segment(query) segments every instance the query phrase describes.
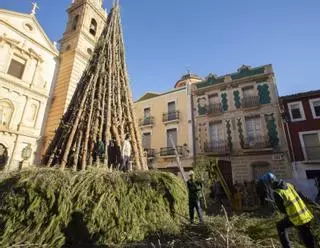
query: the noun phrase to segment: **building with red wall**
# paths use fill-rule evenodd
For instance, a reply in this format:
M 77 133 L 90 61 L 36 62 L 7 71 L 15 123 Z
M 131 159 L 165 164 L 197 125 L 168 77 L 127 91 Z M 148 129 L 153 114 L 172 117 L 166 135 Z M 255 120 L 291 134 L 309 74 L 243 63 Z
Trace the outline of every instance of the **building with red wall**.
M 310 179 L 320 175 L 320 90 L 312 91 L 291 95 L 281 97 L 280 101 L 282 110 L 283 112 L 284 126 L 290 152 L 290 155 L 296 178 L 306 179 Z

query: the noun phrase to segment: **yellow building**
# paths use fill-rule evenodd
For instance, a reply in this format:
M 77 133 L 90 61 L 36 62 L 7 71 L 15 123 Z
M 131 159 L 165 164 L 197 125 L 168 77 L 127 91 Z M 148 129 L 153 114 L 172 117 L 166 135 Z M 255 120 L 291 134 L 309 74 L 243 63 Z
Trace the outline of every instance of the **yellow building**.
M 187 74 L 180 79 L 175 85 L 173 90 L 161 94 L 155 93 L 147 93 L 135 102 L 135 111 L 141 130 L 143 144 L 148 160 L 149 167 L 174 172 L 178 172 L 176 158 L 170 138 L 172 136 L 172 142 L 174 142 L 180 155 L 181 164 L 186 168 L 190 168 L 192 164 L 193 154 L 194 149 L 193 144 L 193 136 L 191 104 L 191 98 L 190 89 L 192 84 L 201 80 L 198 76 L 191 74 Z
M 57 81 L 55 85 L 48 116 L 46 123 L 45 134 L 43 142 L 43 153 L 51 141 L 60 122 L 61 117 L 65 112 L 73 95 L 74 92 L 93 51 L 96 43 L 105 25 L 107 15 L 105 10 L 102 7 L 102 0 L 74 0 L 68 10 L 68 22 L 62 39 L 60 42 L 60 62 L 57 71 Z
M 210 75 L 203 81 L 193 85 L 195 118 L 196 142 L 196 156 L 203 155 L 216 157 L 224 162 L 224 169 L 229 181 L 237 182 L 251 181 L 258 178 L 264 173 L 271 170 L 277 175 L 285 178 L 290 177 L 292 172 L 288 160 L 288 151 L 281 120 L 277 90 L 275 82 L 274 73 L 271 64 L 254 68 L 243 66 L 235 73 L 220 76 Z
M 11 170 L 32 164 L 39 158 L 38 150 L 43 128 L 43 123 L 45 116 L 47 105 L 54 79 L 56 65 L 59 53 L 53 42 L 50 41 L 37 20 L 35 16 L 36 4 L 30 14 L 26 14 L 0 9 L 0 170 Z

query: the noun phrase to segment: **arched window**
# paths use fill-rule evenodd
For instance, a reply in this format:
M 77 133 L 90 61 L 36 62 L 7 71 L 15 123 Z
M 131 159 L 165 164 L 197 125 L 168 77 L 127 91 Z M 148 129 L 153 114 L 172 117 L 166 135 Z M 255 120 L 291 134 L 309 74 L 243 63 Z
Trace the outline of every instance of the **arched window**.
M 74 31 L 78 28 L 77 27 L 79 20 L 79 15 L 76 15 L 73 20 L 72 23 L 72 31 Z
M 90 35 L 91 33 L 94 37 L 96 35 L 97 31 L 97 21 L 96 20 L 92 18 L 91 20 L 90 29 L 89 28 Z
M 0 143 L 0 170 L 3 170 L 4 169 L 8 159 L 8 153 L 7 149 L 4 145 Z
M 1 100 L 0 101 L 0 126 L 9 127 L 10 122 L 13 114 L 14 110 L 13 104 L 9 100 L 5 99 Z

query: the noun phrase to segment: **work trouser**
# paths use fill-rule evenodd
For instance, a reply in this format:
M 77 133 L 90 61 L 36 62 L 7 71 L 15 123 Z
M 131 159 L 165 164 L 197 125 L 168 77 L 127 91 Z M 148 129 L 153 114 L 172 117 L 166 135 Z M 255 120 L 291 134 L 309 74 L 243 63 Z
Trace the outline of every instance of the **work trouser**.
M 202 209 L 201 211 L 200 202 L 199 200 L 189 200 L 189 210 L 190 222 L 193 223 L 194 223 L 194 209 L 196 209 L 200 222 L 203 222 Z
M 288 228 L 295 227 L 298 229 L 300 236 L 303 242 L 307 248 L 316 248 L 316 242 L 311 231 L 310 224 L 310 223 L 305 224 L 300 226 L 294 226 L 294 225 L 287 217 L 277 223 L 277 228 L 280 240 L 281 243 L 283 248 L 291 248 L 291 247 L 288 235 Z

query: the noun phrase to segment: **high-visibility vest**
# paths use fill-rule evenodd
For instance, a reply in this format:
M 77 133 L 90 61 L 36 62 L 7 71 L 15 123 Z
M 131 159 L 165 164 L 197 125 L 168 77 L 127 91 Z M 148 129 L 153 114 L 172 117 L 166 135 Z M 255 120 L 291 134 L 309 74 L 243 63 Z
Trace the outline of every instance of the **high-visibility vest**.
M 286 189 L 276 189 L 275 192 L 279 194 L 283 201 L 284 206 L 289 219 L 295 226 L 299 226 L 305 224 L 309 222 L 313 219 L 313 215 L 312 214 L 307 207 L 294 188 L 291 184 L 287 183 L 288 188 Z

